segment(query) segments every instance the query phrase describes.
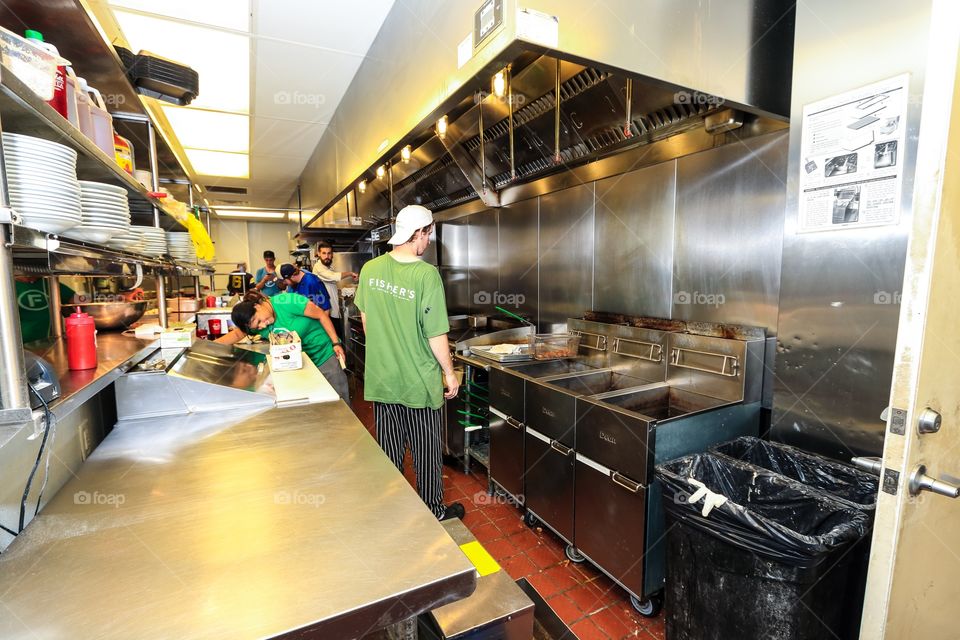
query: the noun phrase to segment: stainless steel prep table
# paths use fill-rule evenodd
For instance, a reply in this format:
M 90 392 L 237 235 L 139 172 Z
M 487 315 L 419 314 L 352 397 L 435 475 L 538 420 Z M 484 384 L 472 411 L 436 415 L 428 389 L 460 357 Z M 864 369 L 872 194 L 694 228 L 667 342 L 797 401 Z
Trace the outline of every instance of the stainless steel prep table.
M 351 638 L 470 595 L 476 585 L 475 569 L 343 402 L 272 409 L 240 415 L 208 414 L 121 421 L 79 471 L 0 558 L 0 638 L 244 638 L 295 637 Z
M 104 333 L 97 334 L 97 348 L 98 366 L 94 369 L 75 371 L 68 368 L 66 339 L 46 340 L 24 344 L 24 348 L 49 362 L 59 379 L 62 396 L 51 404 L 51 411 L 60 418 L 91 398 L 117 379 L 131 366 L 139 362 L 157 347 L 158 341 L 152 339 L 145 340 L 119 333 Z

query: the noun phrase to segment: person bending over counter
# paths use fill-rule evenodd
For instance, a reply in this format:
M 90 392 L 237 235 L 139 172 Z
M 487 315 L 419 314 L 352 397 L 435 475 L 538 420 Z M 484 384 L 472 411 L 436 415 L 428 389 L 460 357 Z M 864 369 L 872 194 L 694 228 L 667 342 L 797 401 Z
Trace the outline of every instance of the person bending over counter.
M 233 308 L 231 315 L 235 328 L 215 341 L 222 344 L 234 344 L 248 335 L 259 335 L 264 339 L 269 339 L 270 332 L 275 329 L 284 329 L 297 332 L 301 340 L 303 350 L 343 400 L 349 404 L 349 390 L 347 378 L 339 362 L 346 356 L 327 313 L 305 297 L 295 293 L 282 293 L 269 298 L 255 291 L 248 293 L 244 300 Z

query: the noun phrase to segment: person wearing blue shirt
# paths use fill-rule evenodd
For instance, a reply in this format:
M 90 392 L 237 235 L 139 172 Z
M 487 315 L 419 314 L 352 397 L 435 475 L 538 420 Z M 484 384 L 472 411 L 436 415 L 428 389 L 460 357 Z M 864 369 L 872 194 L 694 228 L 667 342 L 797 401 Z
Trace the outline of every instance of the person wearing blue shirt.
M 291 264 L 284 264 L 279 268 L 280 276 L 288 286 L 287 291 L 305 296 L 316 305 L 329 313 L 331 308 L 331 304 L 326 287 L 322 281 L 313 273 L 301 270 L 298 266 Z
M 254 278 L 256 285 L 253 287 L 267 297 L 271 297 L 281 292 L 280 282 L 275 265 L 276 258 L 274 252 L 270 250 L 266 250 L 263 254 L 265 265 L 257 270 Z

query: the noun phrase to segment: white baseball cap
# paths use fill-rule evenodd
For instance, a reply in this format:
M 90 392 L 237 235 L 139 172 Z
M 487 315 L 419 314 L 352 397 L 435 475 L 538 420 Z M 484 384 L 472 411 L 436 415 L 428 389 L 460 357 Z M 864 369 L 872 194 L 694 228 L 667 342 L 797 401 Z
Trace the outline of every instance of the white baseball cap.
M 433 216 L 431 211 L 425 207 L 418 205 L 408 205 L 399 211 L 396 218 L 395 226 L 396 230 L 394 234 L 388 241 L 389 244 L 396 245 L 403 244 L 410 240 L 410 239 L 416 231 L 433 223 Z

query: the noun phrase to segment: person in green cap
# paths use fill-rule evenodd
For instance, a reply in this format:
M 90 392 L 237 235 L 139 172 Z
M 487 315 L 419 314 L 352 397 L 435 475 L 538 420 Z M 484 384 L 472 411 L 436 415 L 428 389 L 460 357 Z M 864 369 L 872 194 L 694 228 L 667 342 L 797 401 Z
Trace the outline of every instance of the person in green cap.
M 341 364 L 346 355 L 327 312 L 302 295 L 294 293 L 281 293 L 268 298 L 255 290 L 247 293 L 246 298 L 232 309 L 231 318 L 236 328 L 215 341 L 224 344 L 234 344 L 247 335 L 258 335 L 267 340 L 271 331 L 278 329 L 297 332 L 300 338 L 303 351 L 317 367 L 341 398 L 349 404 L 349 385 Z
M 49 286 L 47 278 L 16 276 L 15 290 L 19 313 L 22 338 L 24 343 L 47 339 L 50 335 L 51 328 L 49 306 Z M 61 304 L 66 305 L 75 299 L 75 292 L 64 284 L 59 285 Z

